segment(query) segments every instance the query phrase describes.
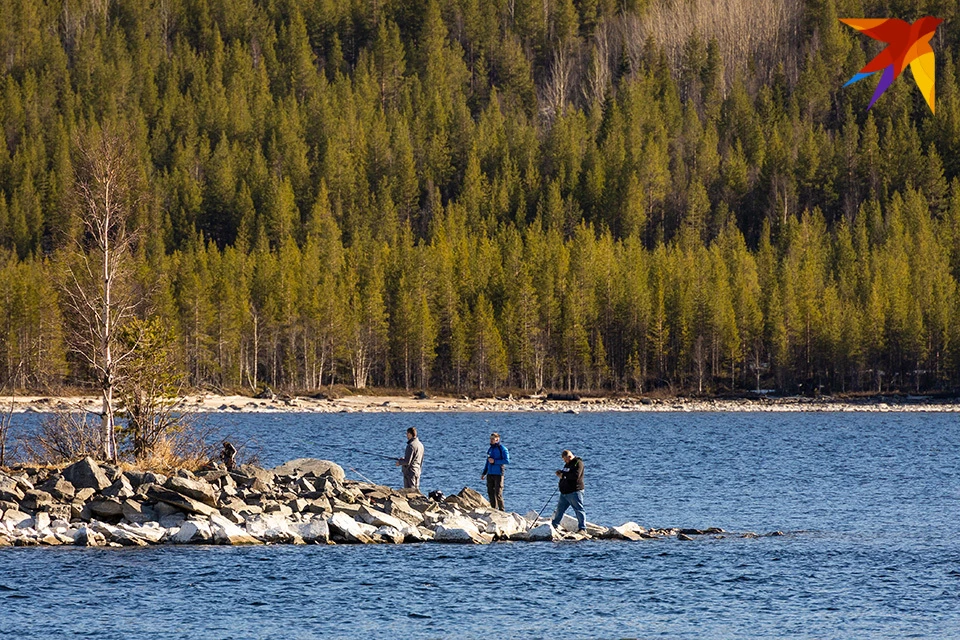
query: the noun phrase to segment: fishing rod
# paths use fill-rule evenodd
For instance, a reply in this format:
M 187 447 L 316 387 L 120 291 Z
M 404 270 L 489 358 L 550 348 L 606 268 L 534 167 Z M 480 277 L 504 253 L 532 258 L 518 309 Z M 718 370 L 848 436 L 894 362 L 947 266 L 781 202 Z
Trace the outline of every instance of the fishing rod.
M 389 456 L 356 448 L 333 445 L 337 448 L 352 452 L 359 453 L 393 461 L 395 461 L 399 458 L 395 456 Z
M 534 524 L 539 520 L 543 512 L 550 503 L 557 492 L 559 488 L 559 484 L 553 492 L 539 512 L 538 512 L 536 520 L 535 519 Z
M 371 480 L 367 477 L 358 471 L 356 468 L 352 467 L 348 467 L 350 470 L 369 483 L 374 485 L 379 484 Z

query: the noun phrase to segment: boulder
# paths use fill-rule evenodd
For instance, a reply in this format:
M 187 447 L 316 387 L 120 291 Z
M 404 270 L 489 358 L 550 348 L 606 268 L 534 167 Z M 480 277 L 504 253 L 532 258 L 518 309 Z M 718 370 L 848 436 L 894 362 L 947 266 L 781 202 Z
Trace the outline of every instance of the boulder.
M 284 517 L 274 514 L 262 514 L 255 515 L 247 519 L 245 524 L 246 532 L 253 537 L 264 542 L 292 542 L 294 535 L 290 529 L 288 521 Z
M 365 523 L 379 527 L 387 526 L 395 528 L 398 531 L 408 524 L 401 520 L 371 507 L 361 506 L 357 517 Z
M 133 487 L 128 478 L 123 475 L 121 475 L 111 486 L 101 491 L 101 495 L 123 499 L 133 497 L 135 493 Z
M 366 530 L 355 520 L 345 513 L 339 512 L 333 514 L 327 521 L 330 528 L 331 535 L 339 534 L 341 538 L 348 542 L 363 543 L 370 543 L 374 541 L 368 534 Z
M 51 523 L 51 519 L 49 513 L 43 511 L 39 511 L 34 516 L 34 521 L 33 528 L 38 531 L 42 531 L 49 528 Z
M 478 492 L 469 487 L 464 487 L 456 496 L 459 500 L 459 504 L 466 510 L 471 510 L 481 508 L 490 508 L 490 502 Z M 454 496 L 449 497 L 453 498 Z
M 400 530 L 392 526 L 381 526 L 374 532 L 374 536 L 381 541 L 397 544 L 403 543 L 405 539 L 405 534 Z
M 53 496 L 45 491 L 34 489 L 26 492 L 21 502 L 21 506 L 29 510 L 34 511 L 48 507 L 53 503 Z
M 201 479 L 195 479 L 180 477 L 171 477 L 163 485 L 165 488 L 197 501 L 201 502 L 212 507 L 217 506 L 217 491 L 211 484 Z
M 562 536 L 548 523 L 546 524 L 542 524 L 531 529 L 527 533 L 527 539 L 531 541 L 552 541 L 559 540 Z
M 493 535 L 479 532 L 476 527 L 470 528 L 451 526 L 441 524 L 436 527 L 434 540 L 435 542 L 478 544 L 487 544 L 493 541 Z
M 73 500 L 76 494 L 76 489 L 72 483 L 60 476 L 55 476 L 42 485 L 40 488 L 48 492 L 56 499 L 64 501 L 69 501 Z
M 405 499 L 398 497 L 392 497 L 384 503 L 384 512 L 409 524 L 414 525 L 418 525 L 423 522 L 424 518 L 423 514 L 410 506 L 410 505 Z
M 141 538 L 151 544 L 159 544 L 162 540 L 166 532 L 164 528 L 160 527 L 157 523 L 151 523 L 147 526 L 134 524 L 130 525 L 121 523 L 115 528 L 128 532 Z
M 325 476 L 332 477 L 342 482 L 345 478 L 344 470 L 334 462 L 323 460 L 308 458 L 302 458 L 286 462 L 273 469 L 273 473 L 277 475 L 296 476 L 311 476 L 319 478 Z
M 508 513 L 496 510 L 492 510 L 479 516 L 477 520 L 485 525 L 484 532 L 495 535 L 498 538 L 508 538 L 513 535 L 527 530 L 527 520 L 515 513 Z
M 205 515 L 210 515 L 218 511 L 209 505 L 181 494 L 178 492 L 154 485 L 151 485 L 147 493 L 148 497 L 159 502 L 165 503 L 182 511 L 190 513 L 197 513 Z
M 128 499 L 121 504 L 122 515 L 128 522 L 136 524 L 143 524 L 147 522 L 155 521 L 158 519 L 155 509 L 136 500 Z
M 628 522 L 616 527 L 612 527 L 608 536 L 626 540 L 635 541 L 643 539 L 646 532 L 646 530 L 635 522 Z
M 158 524 L 165 529 L 178 529 L 186 521 L 186 515 L 179 511 L 174 512 L 160 517 Z
M 238 486 L 244 487 L 260 492 L 269 490 L 274 481 L 275 477 L 272 472 L 250 464 L 239 465 L 231 474 L 231 476 Z
M 18 502 L 24 497 L 24 493 L 20 488 L 16 479 L 0 472 L 0 500 L 20 503 Z
M 96 491 L 100 491 L 111 486 L 111 482 L 108 478 L 106 474 L 97 463 L 91 457 L 87 457 L 65 468 L 61 473 L 62 477 L 68 481 L 77 489 L 86 488 L 91 488 Z
M 170 536 L 170 541 L 176 544 L 203 543 L 213 540 L 213 534 L 209 523 L 195 520 L 187 520 L 180 526 L 179 530 Z
M 87 505 L 94 516 L 100 518 L 110 519 L 123 517 L 123 512 L 122 505 L 118 499 L 114 498 L 106 498 L 108 499 L 96 500 L 91 502 Z
M 74 544 L 78 546 L 88 546 L 92 547 L 99 546 L 103 546 L 106 542 L 105 536 L 91 529 L 89 525 L 83 525 L 76 530 L 74 537 Z
M 297 522 L 289 524 L 289 528 L 293 533 L 309 543 L 324 543 L 328 542 L 330 534 L 329 526 L 327 521 L 321 518 L 316 518 L 302 522 Z
M 74 502 L 84 503 L 96 494 L 96 489 L 89 487 L 76 490 L 74 498 Z
M 27 514 L 15 509 L 9 509 L 4 512 L 3 516 L 0 520 L 7 530 L 11 531 L 18 529 L 28 528 L 33 526 L 33 518 Z

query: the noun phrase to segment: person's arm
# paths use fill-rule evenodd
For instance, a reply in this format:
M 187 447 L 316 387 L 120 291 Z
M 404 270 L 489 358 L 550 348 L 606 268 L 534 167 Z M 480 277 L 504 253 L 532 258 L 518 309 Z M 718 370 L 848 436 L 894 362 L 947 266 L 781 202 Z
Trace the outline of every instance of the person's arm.
M 397 460 L 398 466 L 408 467 L 412 463 L 413 453 L 413 445 L 409 442 L 405 450 L 404 457 Z
M 506 449 L 503 445 L 499 445 L 492 450 L 492 454 L 491 459 L 493 460 L 493 464 L 501 465 L 509 463 L 509 455 Z

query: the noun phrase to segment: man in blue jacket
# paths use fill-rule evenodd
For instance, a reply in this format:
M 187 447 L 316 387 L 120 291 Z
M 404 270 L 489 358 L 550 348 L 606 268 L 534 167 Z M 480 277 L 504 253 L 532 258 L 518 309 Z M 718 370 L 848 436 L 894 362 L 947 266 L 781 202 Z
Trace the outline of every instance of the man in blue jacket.
M 509 464 L 510 460 L 507 448 L 500 443 L 500 435 L 495 432 L 490 435 L 490 446 L 487 452 L 487 459 L 480 480 L 486 479 L 489 499 L 491 506 L 500 510 L 504 510 L 503 491 L 503 465 Z

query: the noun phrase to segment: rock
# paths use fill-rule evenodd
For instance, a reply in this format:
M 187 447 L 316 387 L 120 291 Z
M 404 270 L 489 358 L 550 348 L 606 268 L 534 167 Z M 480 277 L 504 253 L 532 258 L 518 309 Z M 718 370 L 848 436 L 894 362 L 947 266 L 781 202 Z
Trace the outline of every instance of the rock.
M 68 522 L 72 517 L 72 509 L 70 505 L 54 503 L 46 507 L 45 510 L 49 515 L 52 520 L 63 520 Z
M 201 543 L 210 541 L 214 538 L 209 523 L 193 520 L 187 520 L 180 526 L 179 530 L 170 537 L 170 541 L 176 544 Z
M 181 525 L 185 522 L 186 516 L 182 512 L 177 511 L 160 517 L 159 524 L 163 529 L 179 529 Z
M 32 511 L 48 507 L 53 503 L 53 496 L 45 491 L 34 489 L 26 492 L 21 502 L 22 507 Z
M 87 488 L 91 488 L 96 491 L 100 491 L 109 487 L 111 483 L 106 474 L 97 463 L 91 457 L 87 457 L 82 460 L 75 463 L 65 468 L 61 473 L 62 477 L 71 483 L 76 489 Z
M 455 504 L 462 507 L 466 510 L 470 510 L 487 507 L 490 507 L 489 501 L 476 491 L 469 487 L 465 487 L 456 495 L 445 498 L 443 502 Z
M 342 482 L 345 478 L 345 474 L 342 468 L 334 462 L 309 458 L 302 458 L 287 462 L 273 469 L 273 473 L 277 475 L 287 475 L 291 476 L 296 475 L 303 476 L 312 475 L 315 477 L 330 476 Z
M 387 526 L 395 528 L 398 531 L 408 524 L 397 518 L 367 506 L 362 506 L 359 511 L 357 517 L 364 522 L 379 527 Z
M 124 517 L 122 505 L 118 499 L 113 498 L 92 501 L 87 505 L 95 517 L 108 519 Z
M 24 493 L 20 488 L 16 479 L 0 472 L 0 500 L 20 503 L 18 502 L 24 498 Z
M 74 501 L 81 503 L 83 503 L 90 499 L 94 495 L 96 494 L 96 490 L 88 487 L 89 488 L 81 488 L 77 490 L 74 497 Z
M 402 531 L 392 526 L 382 526 L 374 532 L 374 536 L 383 541 L 395 544 L 400 544 L 404 542 L 406 536 Z
M 159 544 L 162 540 L 166 532 L 166 530 L 155 523 L 151 523 L 143 526 L 139 525 L 129 525 L 121 523 L 115 528 L 125 531 L 142 539 L 151 544 Z
M 155 510 L 149 506 L 135 500 L 127 499 L 121 504 L 122 513 L 123 517 L 129 522 L 137 524 L 143 524 L 147 522 L 156 521 L 158 518 Z
M 423 522 L 424 518 L 423 514 L 410 506 L 408 502 L 402 498 L 398 497 L 392 497 L 384 503 L 384 512 L 411 525 L 418 525 Z
M 613 527 L 609 530 L 610 532 L 609 537 L 613 537 L 633 541 L 637 541 L 643 539 L 646 532 L 644 528 L 633 522 L 628 522 L 617 527 Z
M 498 538 L 505 539 L 515 534 L 525 531 L 528 525 L 526 519 L 515 513 L 508 513 L 497 510 L 492 510 L 479 516 L 478 520 L 485 524 L 485 532 L 493 535 Z
M 252 517 L 246 520 L 245 528 L 248 534 L 256 538 L 265 542 L 275 542 L 284 543 L 293 541 L 294 533 L 290 530 L 288 521 L 282 516 L 275 514 L 260 514 Z
M 50 514 L 44 511 L 39 511 L 34 516 L 34 521 L 33 528 L 39 531 L 49 528 L 51 521 Z
M 256 466 L 248 464 L 238 466 L 231 474 L 231 476 L 238 486 L 249 488 L 255 491 L 263 492 L 269 490 L 273 483 L 275 478 L 273 473 Z
M 213 486 L 204 480 L 179 477 L 171 477 L 163 485 L 165 488 L 197 501 L 201 502 L 212 507 L 217 506 L 217 493 Z
M 561 536 L 549 523 L 546 523 L 535 527 L 529 530 L 526 535 L 527 539 L 531 541 L 552 541 L 559 540 Z
M 302 538 L 305 542 L 312 543 L 324 543 L 328 542 L 330 535 L 330 531 L 328 523 L 325 519 L 319 518 L 316 518 L 302 522 L 292 523 L 288 526 L 292 532 Z
M 191 513 L 197 513 L 205 515 L 210 515 L 218 512 L 214 508 L 202 502 L 198 501 L 174 491 L 154 485 L 151 485 L 147 493 L 148 497 L 159 502 L 163 502 L 180 510 Z
M 76 489 L 72 483 L 60 476 L 55 476 L 42 485 L 41 488 L 49 493 L 56 499 L 64 501 L 69 501 L 73 500 L 76 494 Z
M 693 538 L 686 534 L 682 533 L 678 533 L 676 536 L 677 540 L 684 541 L 691 541 L 694 539 Z
M 91 529 L 89 525 L 85 525 L 77 529 L 74 538 L 74 544 L 78 546 L 88 546 L 92 547 L 106 545 L 106 538 L 101 534 Z
M 9 530 L 28 528 L 33 526 L 33 518 L 27 514 L 15 509 L 7 509 L 0 520 L 5 527 Z
M 293 514 L 293 510 L 288 505 L 268 500 L 269 501 L 264 501 L 262 508 L 264 513 L 268 513 L 285 517 Z
M 339 534 L 346 542 L 366 543 L 374 542 L 357 521 L 344 513 L 334 513 L 327 521 L 330 528 L 331 535 Z
M 460 518 L 456 523 L 438 525 L 435 531 L 434 542 L 489 544 L 493 539 L 493 534 L 480 533 L 478 529 L 474 526 L 466 526 L 460 521 L 471 522 L 465 518 Z
M 134 496 L 134 490 L 129 480 L 122 474 L 111 486 L 101 491 L 101 495 L 123 499 L 129 498 Z

